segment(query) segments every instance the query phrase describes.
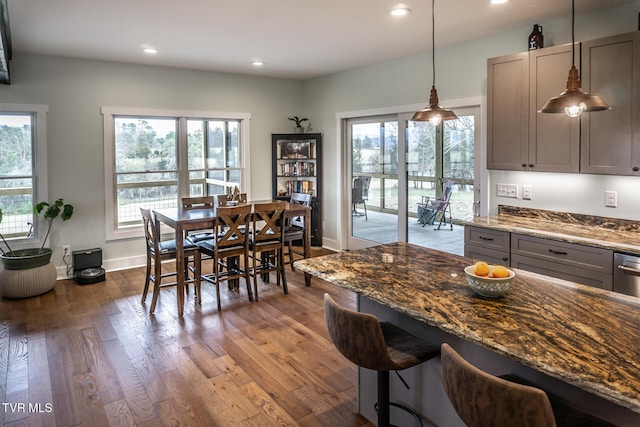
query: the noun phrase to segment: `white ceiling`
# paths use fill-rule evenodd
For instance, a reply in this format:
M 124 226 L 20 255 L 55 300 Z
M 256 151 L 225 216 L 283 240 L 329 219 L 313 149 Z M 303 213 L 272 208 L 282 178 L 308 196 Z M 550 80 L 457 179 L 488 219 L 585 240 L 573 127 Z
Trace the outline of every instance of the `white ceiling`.
M 431 46 L 431 0 L 403 0 L 413 12 L 402 18 L 390 17 L 389 10 L 399 2 L 392 0 L 8 0 L 13 51 L 107 60 L 298 79 L 311 78 L 429 50 Z M 512 0 L 502 5 L 490 5 L 490 0 L 437 0 L 436 5 L 436 46 L 449 45 L 570 15 L 571 0 Z M 632 2 L 636 0 L 576 0 L 576 14 Z M 142 46 L 155 47 L 159 52 L 153 57 L 142 53 Z M 266 64 L 258 70 L 249 64 L 254 59 L 262 59 Z

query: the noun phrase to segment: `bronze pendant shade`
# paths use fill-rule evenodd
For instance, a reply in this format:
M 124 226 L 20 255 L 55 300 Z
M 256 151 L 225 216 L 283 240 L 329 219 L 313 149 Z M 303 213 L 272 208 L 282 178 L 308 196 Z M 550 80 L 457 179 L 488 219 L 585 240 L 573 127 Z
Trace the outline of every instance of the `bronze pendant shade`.
M 415 113 L 411 119 L 413 121 L 429 121 L 432 125 L 436 126 L 443 120 L 452 120 L 458 118 L 454 112 L 439 105 L 437 91 L 435 87 L 435 15 L 434 11 L 435 7 L 435 0 L 432 0 L 432 57 L 433 77 L 433 81 L 428 105 L 423 109 Z
M 582 90 L 579 72 L 575 66 L 575 42 L 574 38 L 575 0 L 572 0 L 572 66 L 569 72 L 567 83 L 567 89 L 558 96 L 548 100 L 538 112 L 541 113 L 564 113 L 570 117 L 578 117 L 584 112 L 592 112 L 612 109 L 599 96 L 590 94 Z

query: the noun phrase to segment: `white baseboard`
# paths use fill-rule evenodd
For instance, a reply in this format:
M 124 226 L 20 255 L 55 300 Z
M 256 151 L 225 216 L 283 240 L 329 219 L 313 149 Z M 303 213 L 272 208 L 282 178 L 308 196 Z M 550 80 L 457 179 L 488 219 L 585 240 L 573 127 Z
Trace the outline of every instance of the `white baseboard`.
M 107 272 L 139 267 L 146 265 L 146 255 L 141 255 L 137 256 L 123 258 L 120 258 L 103 261 L 102 267 Z M 66 266 L 56 268 L 57 272 L 57 276 L 58 280 L 71 278 L 66 276 Z

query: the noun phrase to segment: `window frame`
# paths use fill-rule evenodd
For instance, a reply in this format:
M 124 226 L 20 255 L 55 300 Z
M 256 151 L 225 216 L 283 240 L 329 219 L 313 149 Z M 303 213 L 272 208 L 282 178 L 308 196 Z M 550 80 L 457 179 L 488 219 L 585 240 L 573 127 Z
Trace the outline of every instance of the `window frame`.
M 17 113 L 22 114 L 29 113 L 32 117 L 32 159 L 33 167 L 32 174 L 34 181 L 34 185 L 32 189 L 33 207 L 40 201 L 48 200 L 47 158 L 47 121 L 48 105 L 38 104 L 24 104 L 0 103 L 0 113 L 5 114 Z M 34 237 L 12 238 L 10 242 L 13 250 L 29 248 L 42 245 L 43 236 L 42 233 L 42 228 L 38 226 L 38 218 L 33 214 L 34 233 Z
M 189 176 L 187 130 L 187 120 L 238 120 L 240 135 L 240 162 L 241 166 L 240 179 L 247 191 L 250 185 L 250 121 L 251 117 L 250 113 L 181 110 L 163 110 L 142 108 L 112 107 L 103 106 L 100 111 L 103 116 L 103 129 L 105 176 L 105 217 L 106 241 L 110 241 L 141 237 L 145 234 L 141 223 L 139 227 L 118 228 L 117 219 L 115 212 L 117 201 L 117 178 L 115 160 L 115 117 L 159 118 L 171 118 L 176 120 L 178 124 L 176 137 L 177 141 L 178 198 L 189 196 Z

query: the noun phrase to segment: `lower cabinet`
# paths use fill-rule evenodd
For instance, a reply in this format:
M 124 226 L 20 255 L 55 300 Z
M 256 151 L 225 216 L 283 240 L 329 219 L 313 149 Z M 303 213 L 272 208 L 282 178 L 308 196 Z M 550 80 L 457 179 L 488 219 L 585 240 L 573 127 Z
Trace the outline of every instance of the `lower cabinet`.
M 465 226 L 465 233 L 464 256 L 470 258 L 484 261 L 493 264 L 497 264 L 505 266 L 510 266 L 510 232 L 492 230 L 478 227 Z
M 512 267 L 566 280 L 573 282 L 609 290 L 613 289 L 613 251 L 576 244 L 511 233 L 511 243 Z
M 613 290 L 613 251 L 584 245 L 558 241 L 526 235 L 471 226 L 465 226 L 465 242 L 464 255 L 469 258 L 512 267 L 607 290 Z

